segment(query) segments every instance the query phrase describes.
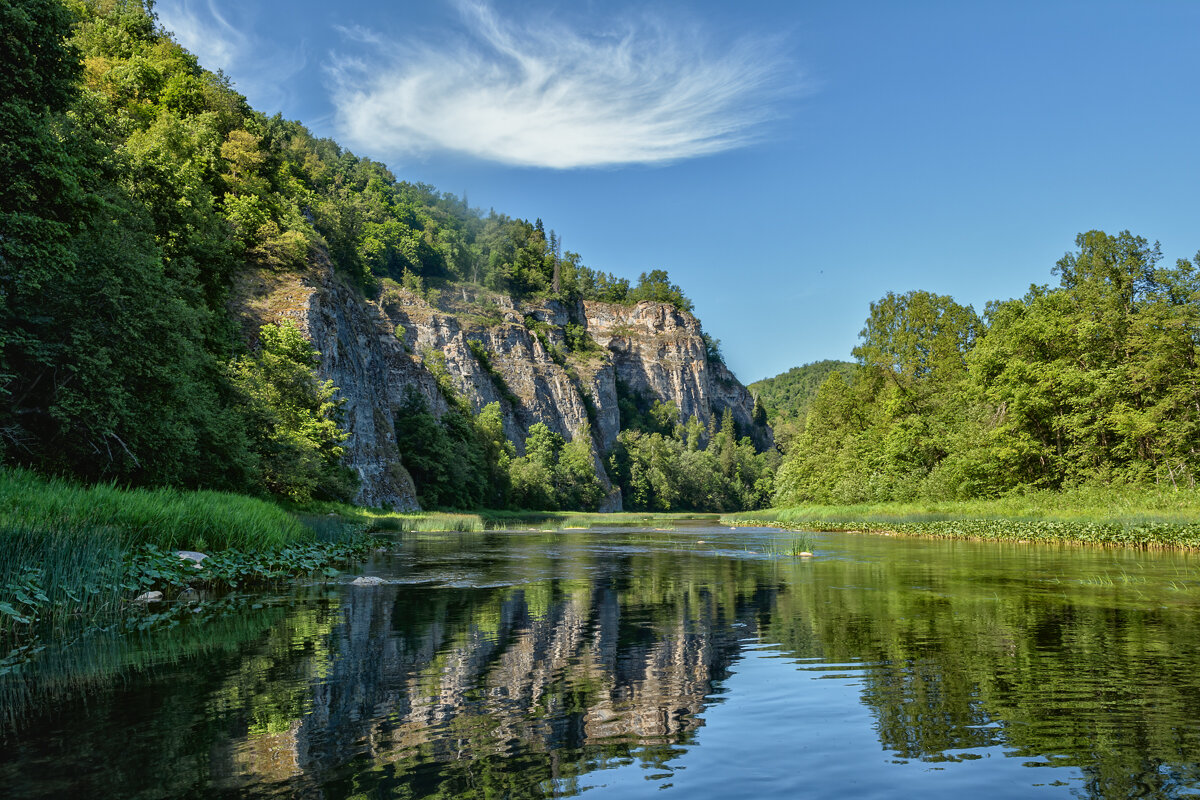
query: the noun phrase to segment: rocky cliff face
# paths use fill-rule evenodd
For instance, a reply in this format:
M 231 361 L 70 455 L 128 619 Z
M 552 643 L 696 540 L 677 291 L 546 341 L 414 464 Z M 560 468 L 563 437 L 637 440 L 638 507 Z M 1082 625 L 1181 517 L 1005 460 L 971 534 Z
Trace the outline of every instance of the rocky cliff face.
M 599 302 L 584 302 L 589 334 L 611 354 L 615 375 L 630 391 L 677 404 L 684 421 L 694 415 L 705 425 L 729 410 L 740 429 L 752 436 L 761 451 L 773 444 L 769 428 L 755 427 L 753 420 L 754 398 L 721 361 L 709 360 L 699 321 L 690 314 L 663 303 L 643 302 L 631 307 Z
M 540 421 L 569 441 L 583 435 L 590 436 L 598 474 L 607 486 L 602 459 L 614 446 L 619 429 L 618 388 L 678 405 L 684 419 L 695 415 L 705 424 L 728 409 L 744 431 L 751 432 L 760 448 L 770 446 L 770 431 L 753 428 L 753 398 L 722 364 L 709 362 L 697 319 L 666 304 L 645 302 L 632 307 L 590 302 L 569 305 L 553 301 L 516 304 L 508 297 L 465 288 L 422 296 L 394 285 L 386 286 L 377 300 L 367 299 L 336 276 L 326 260 L 302 275 L 250 271 L 243 275 L 234 292 L 234 307 L 244 321 L 248 338 L 264 323 L 293 318 L 321 353 L 320 376 L 341 388 L 348 431 L 347 462 L 362 478 L 357 503 L 407 510 L 417 509 L 415 489 L 396 447 L 393 411 L 410 387 L 420 392 L 436 415 L 448 409 L 443 387 L 449 386 L 476 410 L 493 401 L 501 404 L 506 434 L 521 453 L 530 426 Z M 619 509 L 619 492 L 612 493 L 604 510 Z

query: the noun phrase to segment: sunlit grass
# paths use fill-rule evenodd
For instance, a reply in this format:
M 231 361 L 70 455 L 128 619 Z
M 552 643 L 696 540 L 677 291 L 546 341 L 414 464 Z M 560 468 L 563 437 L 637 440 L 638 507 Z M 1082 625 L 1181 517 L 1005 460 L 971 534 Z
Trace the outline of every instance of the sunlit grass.
M 305 520 L 266 500 L 219 492 L 188 492 L 171 489 L 125 489 L 111 485 L 84 486 L 60 479 L 47 479 L 23 470 L 0 470 L 0 641 L 15 635 L 27 639 L 46 626 L 56 629 L 72 621 L 96 619 L 147 589 L 130 583 L 129 568 L 136 555 L 156 548 L 168 566 L 179 567 L 173 549 L 238 553 L 244 563 L 240 574 L 250 574 L 261 562 L 280 574 L 294 562 L 304 569 L 337 547 L 362 538 L 362 527 L 335 517 L 310 517 Z
M 792 529 L 882 531 L 946 538 L 998 539 L 1032 541 L 1076 542 L 1147 547 L 1200 547 L 1200 491 L 1148 490 L 1144 488 L 1087 487 L 1065 492 L 1034 492 L 987 500 L 864 504 L 836 506 L 811 505 L 728 515 L 721 518 L 723 525 L 769 525 Z
M 125 489 L 110 485 L 83 486 L 58 479 L 46 479 L 22 470 L 0 470 L 0 538 L 6 538 L 10 532 L 54 528 L 65 535 L 92 536 L 101 529 L 125 546 L 152 544 L 162 547 L 199 550 L 235 547 L 244 549 L 282 546 L 295 541 L 311 541 L 315 534 L 294 517 L 273 503 L 241 495 L 207 491 L 188 492 L 172 489 Z
M 675 531 L 681 520 L 715 520 L 716 515 L 706 515 L 686 512 L 682 513 L 619 512 L 608 513 L 573 512 L 481 511 L 489 529 L 527 529 L 556 530 L 587 529 L 599 527 L 642 527 L 665 531 Z
M 814 548 L 815 537 L 809 532 L 803 531 L 790 534 L 786 539 L 774 539 L 766 541 L 763 546 L 764 551 L 769 555 L 780 558 L 785 557 L 795 558 L 811 556 Z

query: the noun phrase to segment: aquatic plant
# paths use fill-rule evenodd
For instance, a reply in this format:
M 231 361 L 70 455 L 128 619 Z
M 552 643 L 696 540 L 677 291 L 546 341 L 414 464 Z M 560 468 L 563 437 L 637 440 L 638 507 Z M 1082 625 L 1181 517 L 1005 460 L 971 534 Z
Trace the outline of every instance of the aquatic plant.
M 55 479 L 45 479 L 23 470 L 1 470 L 0 475 L 0 642 L 31 641 L 44 631 L 100 619 L 140 593 L 188 586 L 229 587 L 308 575 L 335 562 L 365 553 L 378 543 L 364 536 L 366 522 L 338 517 L 306 517 L 303 521 L 271 502 L 214 492 L 124 489 L 111 485 L 86 487 Z M 210 552 L 201 571 L 174 554 L 176 548 Z
M 722 516 L 721 523 L 733 526 L 768 526 L 788 529 L 881 531 L 934 537 L 1043 542 L 1064 542 L 1162 548 L 1200 548 L 1200 495 L 1190 491 L 1147 491 L 1128 488 L 1088 486 L 1065 492 L 1028 492 L 987 500 L 841 505 L 809 505 Z
M 1136 524 L 1100 523 L 1047 520 L 962 519 L 913 521 L 867 520 L 794 520 L 730 519 L 725 522 L 735 527 L 746 526 L 777 527 L 790 530 L 885 532 L 896 534 L 941 538 L 1052 543 L 1069 543 L 1150 548 L 1200 548 L 1200 523 L 1183 524 L 1153 523 Z

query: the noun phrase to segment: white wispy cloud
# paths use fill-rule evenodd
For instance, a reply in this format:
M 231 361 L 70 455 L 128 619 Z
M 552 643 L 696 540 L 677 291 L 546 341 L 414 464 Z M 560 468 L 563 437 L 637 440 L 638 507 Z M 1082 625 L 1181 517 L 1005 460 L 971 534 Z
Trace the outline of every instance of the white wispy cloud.
M 645 17 L 623 21 L 618 28 L 585 34 L 554 23 L 502 20 L 485 2 L 460 2 L 464 31 L 438 43 L 415 38 L 386 42 L 376 33 L 360 28 L 342 30 L 357 45 L 357 56 L 335 56 L 329 67 L 340 135 L 353 145 L 397 155 L 420 155 L 441 150 L 513 165 L 570 168 L 669 162 L 737 148 L 753 140 L 781 93 L 798 87 L 797 76 L 783 57 L 779 39 L 762 36 L 717 43 L 694 25 Z
M 162 26 L 172 33 L 179 43 L 197 56 L 202 66 L 213 71 L 221 70 L 232 79 L 239 91 L 246 95 L 254 106 L 266 112 L 280 110 L 286 106 L 291 95 L 288 80 L 306 66 L 302 48 L 284 50 L 281 45 L 271 43 L 255 33 L 256 24 L 254 4 L 228 0 L 157 0 L 155 10 Z

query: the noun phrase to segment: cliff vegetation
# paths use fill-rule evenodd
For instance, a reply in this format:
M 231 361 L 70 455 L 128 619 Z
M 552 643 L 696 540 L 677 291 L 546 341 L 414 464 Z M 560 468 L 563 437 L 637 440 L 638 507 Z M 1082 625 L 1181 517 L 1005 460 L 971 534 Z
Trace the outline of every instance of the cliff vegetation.
M 353 501 L 379 506 L 618 508 L 623 494 L 635 508 L 757 507 L 770 498 L 775 457 L 769 429 L 690 312 L 691 302 L 663 269 L 644 272 L 634 281 L 587 267 L 545 224 L 472 209 L 465 199 L 397 178 L 383 165 L 354 155 L 292 121 L 255 112 L 222 75 L 209 72 L 158 26 L 151 4 L 137 0 L 18 0 L 0 7 L 0 69 L 8 88 L 0 102 L 0 170 L 11 184 L 0 200 L 0 451 L 4 463 L 93 482 L 217 489 L 297 500 Z M 676 411 L 652 430 L 619 409 L 645 414 L 656 401 Z M 699 484 L 692 476 L 695 458 L 720 463 L 719 482 Z M 625 407 L 618 400 L 618 382 L 627 387 Z

